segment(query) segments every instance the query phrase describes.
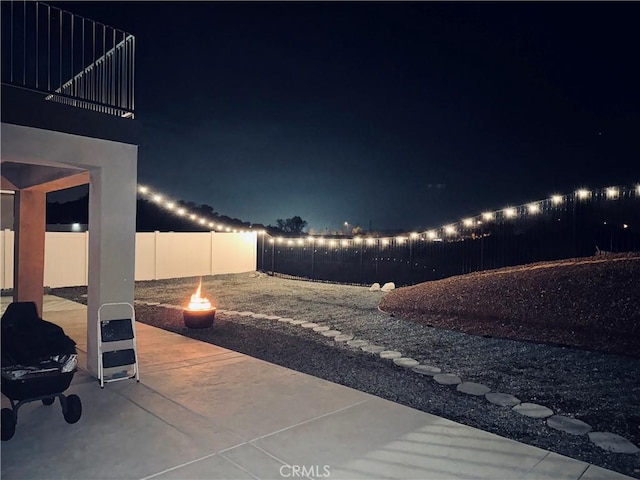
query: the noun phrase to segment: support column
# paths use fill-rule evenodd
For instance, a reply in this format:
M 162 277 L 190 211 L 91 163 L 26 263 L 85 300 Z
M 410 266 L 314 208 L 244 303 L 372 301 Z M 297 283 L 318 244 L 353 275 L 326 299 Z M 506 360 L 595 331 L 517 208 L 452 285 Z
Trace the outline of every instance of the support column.
M 44 278 L 45 233 L 46 225 L 46 193 L 42 191 L 25 189 L 16 192 L 14 205 L 15 219 L 14 270 L 13 301 L 34 301 L 37 307 L 38 313 L 42 317 Z
M 89 217 L 89 264 L 87 326 L 87 364 L 90 371 L 97 375 L 98 365 L 97 333 L 98 325 L 98 310 L 102 304 L 126 302 L 133 304 L 134 298 L 136 206 L 136 162 L 127 157 L 121 158 L 115 157 L 101 167 L 90 170 Z M 130 308 L 109 307 L 102 310 L 101 320 L 108 320 L 130 318 Z

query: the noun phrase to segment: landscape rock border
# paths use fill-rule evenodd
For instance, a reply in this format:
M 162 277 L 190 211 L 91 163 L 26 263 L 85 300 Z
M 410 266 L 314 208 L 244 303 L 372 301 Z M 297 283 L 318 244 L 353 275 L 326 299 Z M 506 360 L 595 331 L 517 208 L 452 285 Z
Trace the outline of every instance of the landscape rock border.
M 591 443 L 606 451 L 624 454 L 636 454 L 640 452 L 640 448 L 625 438 L 612 432 L 592 432 L 590 425 L 577 419 L 553 414 L 553 410 L 545 406 L 529 402 L 522 402 L 516 397 L 507 393 L 491 391 L 490 387 L 474 382 L 466 382 L 457 375 L 449 373 L 442 373 L 440 368 L 429 365 L 422 365 L 413 359 L 402 356 L 401 352 L 386 347 L 371 344 L 368 340 L 357 338 L 353 335 L 342 333 L 327 326 L 311 322 L 303 322 L 293 319 L 271 315 L 265 315 L 248 311 L 230 311 L 218 310 L 219 315 L 250 317 L 263 320 L 276 319 L 314 331 L 321 335 L 326 332 L 339 332 L 334 336 L 326 337 L 336 342 L 345 342 L 348 346 L 362 350 L 368 346 L 386 349 L 378 353 L 381 359 L 390 360 L 396 364 L 399 359 L 408 364 L 400 366 L 422 376 L 431 376 L 437 383 L 447 386 L 455 385 L 458 392 L 474 396 L 483 396 L 490 403 L 503 407 L 508 407 L 516 413 L 533 418 L 544 419 L 548 427 L 574 435 L 587 435 Z M 156 302 L 146 302 L 136 300 L 135 303 L 146 305 L 153 303 L 155 307 L 181 309 L 182 306 L 163 304 Z

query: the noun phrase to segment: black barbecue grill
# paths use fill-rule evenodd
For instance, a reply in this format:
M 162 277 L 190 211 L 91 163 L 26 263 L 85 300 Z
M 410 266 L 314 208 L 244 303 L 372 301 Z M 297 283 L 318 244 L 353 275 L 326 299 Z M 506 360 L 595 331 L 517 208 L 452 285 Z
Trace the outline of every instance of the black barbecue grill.
M 82 405 L 79 397 L 75 393 L 66 397 L 63 393 L 69 386 L 76 371 L 76 353 L 75 342 L 65 334 L 61 327 L 41 319 L 38 315 L 35 302 L 15 302 L 10 304 L 0 320 L 1 336 L 1 392 L 10 400 L 12 408 L 2 408 L 1 413 L 1 439 L 5 441 L 13 437 L 17 422 L 19 408 L 28 402 L 41 401 L 45 405 L 51 405 L 59 398 L 65 421 L 71 424 L 79 420 L 82 413 Z

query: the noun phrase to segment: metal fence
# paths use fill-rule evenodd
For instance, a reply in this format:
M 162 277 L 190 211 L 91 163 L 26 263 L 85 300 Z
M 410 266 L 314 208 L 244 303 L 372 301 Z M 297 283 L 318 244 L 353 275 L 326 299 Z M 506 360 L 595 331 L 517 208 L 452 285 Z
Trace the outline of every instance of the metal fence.
M 471 272 L 548 260 L 592 256 L 598 251 L 605 252 L 640 251 L 640 186 L 628 187 L 611 187 L 594 191 L 580 190 L 568 195 L 554 197 L 525 205 L 489 212 L 429 231 L 393 237 L 373 238 L 360 237 L 346 238 L 305 237 L 301 238 L 276 238 L 265 235 L 258 239 L 258 264 L 261 270 L 276 274 L 322 281 L 359 284 L 394 282 L 398 285 L 409 285 Z
M 135 104 L 134 91 L 135 37 L 125 32 L 59 9 L 41 2 L 11 0 L 2 2 L 2 83 L 44 93 L 47 100 L 127 118 L 133 118 Z

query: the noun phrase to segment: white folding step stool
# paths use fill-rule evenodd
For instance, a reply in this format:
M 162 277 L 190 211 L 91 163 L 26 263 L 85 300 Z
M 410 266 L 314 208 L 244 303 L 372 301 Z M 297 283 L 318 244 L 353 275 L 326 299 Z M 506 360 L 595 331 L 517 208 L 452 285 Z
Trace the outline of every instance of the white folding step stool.
M 135 331 L 135 311 L 132 304 L 125 302 L 107 303 L 101 305 L 98 310 L 98 336 L 98 377 L 102 389 L 106 383 L 135 378 L 139 383 L 139 373 L 137 347 Z M 107 320 L 102 319 L 105 307 L 109 308 L 116 307 L 128 307 L 131 313 L 130 318 L 122 318 Z M 133 367 L 133 373 L 129 374 L 129 367 Z

